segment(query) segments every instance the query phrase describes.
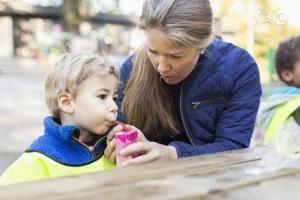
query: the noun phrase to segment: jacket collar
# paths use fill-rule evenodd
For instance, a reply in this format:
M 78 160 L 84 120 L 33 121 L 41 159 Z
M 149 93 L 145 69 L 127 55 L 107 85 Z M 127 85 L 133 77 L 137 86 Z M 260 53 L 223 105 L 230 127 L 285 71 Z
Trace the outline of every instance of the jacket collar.
M 79 131 L 78 127 L 77 127 L 74 125 L 66 125 L 62 126 L 59 121 L 59 120 L 51 116 L 49 116 L 44 119 L 45 134 L 50 134 L 60 138 L 64 140 L 69 140 L 72 136 L 75 131 Z

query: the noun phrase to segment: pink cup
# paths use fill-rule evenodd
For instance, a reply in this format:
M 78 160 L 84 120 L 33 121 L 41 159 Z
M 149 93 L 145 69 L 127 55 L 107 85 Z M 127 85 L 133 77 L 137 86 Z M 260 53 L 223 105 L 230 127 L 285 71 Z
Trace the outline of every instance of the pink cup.
M 123 161 L 127 160 L 132 159 L 133 156 L 121 156 L 120 153 L 121 149 L 125 148 L 126 147 L 131 144 L 135 143 L 137 140 L 138 135 L 137 131 L 133 130 L 131 131 L 122 131 L 115 134 L 114 139 L 115 137 L 116 149 L 116 156 L 117 166 L 119 166 Z

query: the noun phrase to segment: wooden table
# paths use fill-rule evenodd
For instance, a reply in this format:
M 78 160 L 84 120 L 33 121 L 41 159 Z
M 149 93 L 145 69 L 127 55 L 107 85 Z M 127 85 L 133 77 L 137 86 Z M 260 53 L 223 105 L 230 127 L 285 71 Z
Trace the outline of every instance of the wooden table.
M 266 148 L 260 147 L 198 156 L 180 159 L 173 161 L 158 162 L 149 164 L 120 168 L 112 170 L 75 176 L 52 179 L 8 186 L 0 187 L 0 200 L 30 199 L 34 200 L 83 199 L 144 199 L 209 199 L 244 199 L 270 199 L 274 200 L 278 199 L 300 199 L 300 168 L 293 168 L 272 172 L 265 173 L 258 175 L 250 175 L 247 170 L 259 166 L 262 162 L 262 157 L 266 152 Z

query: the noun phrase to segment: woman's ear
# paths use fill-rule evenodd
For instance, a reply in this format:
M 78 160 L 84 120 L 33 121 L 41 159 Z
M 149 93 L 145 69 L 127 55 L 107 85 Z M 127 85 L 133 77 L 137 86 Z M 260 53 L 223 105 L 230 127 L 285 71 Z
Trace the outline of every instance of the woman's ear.
M 69 114 L 72 114 L 74 111 L 73 99 L 71 94 L 67 93 L 62 92 L 64 93 L 60 93 L 57 98 L 59 107 L 60 108 L 62 112 Z
M 286 82 L 292 82 L 294 79 L 294 75 L 292 71 L 288 70 L 283 70 L 281 73 L 281 75 L 282 79 Z

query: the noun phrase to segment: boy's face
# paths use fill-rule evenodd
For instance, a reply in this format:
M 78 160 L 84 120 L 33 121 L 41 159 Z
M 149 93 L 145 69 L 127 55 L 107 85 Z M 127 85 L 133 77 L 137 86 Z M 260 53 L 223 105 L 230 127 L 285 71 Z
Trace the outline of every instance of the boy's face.
M 295 86 L 300 87 L 300 59 L 299 61 L 295 63 L 294 67 L 293 76 L 293 81 Z
M 292 86 L 300 87 L 300 60 L 294 64 L 294 68 L 293 71 L 287 70 L 283 71 L 282 76 L 285 81 L 290 82 Z
M 104 134 L 112 125 L 116 119 L 117 115 L 117 110 L 118 108 L 116 104 L 117 94 L 117 86 L 118 82 L 117 78 L 112 75 L 106 75 L 101 77 L 93 76 L 84 81 L 78 88 L 76 99 L 72 100 L 72 103 L 74 110 L 73 114 L 71 116 L 73 119 L 73 123 L 79 127 L 81 131 L 93 133 L 100 135 Z

